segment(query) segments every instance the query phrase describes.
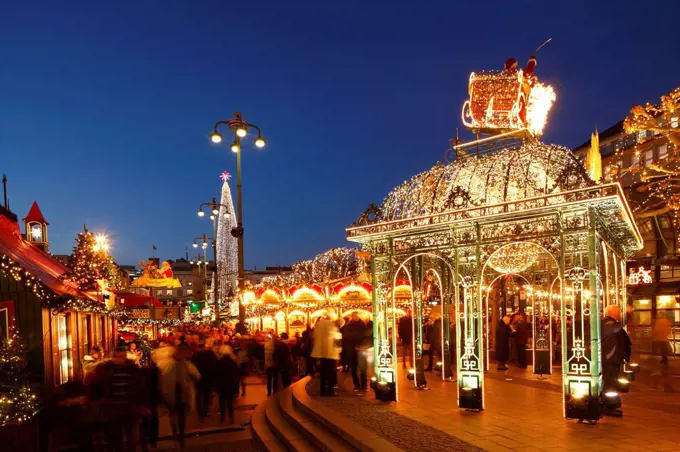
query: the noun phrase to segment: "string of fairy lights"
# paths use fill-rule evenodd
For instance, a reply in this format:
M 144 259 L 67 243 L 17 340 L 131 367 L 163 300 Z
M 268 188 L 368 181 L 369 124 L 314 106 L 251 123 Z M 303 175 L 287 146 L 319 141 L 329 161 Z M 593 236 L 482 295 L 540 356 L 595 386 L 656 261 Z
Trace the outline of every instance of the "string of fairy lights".
M 10 276 L 14 281 L 19 282 L 27 288 L 31 290 L 37 298 L 43 302 L 45 306 L 51 309 L 58 309 L 62 310 L 69 309 L 79 311 L 97 313 L 102 313 L 107 312 L 106 307 L 101 303 L 87 299 L 79 298 L 70 295 L 60 296 L 56 294 L 49 289 L 37 278 L 32 275 L 19 264 L 10 257 L 6 255 L 0 255 L 0 271 Z
M 641 217 L 660 215 L 669 211 L 676 219 L 680 214 L 680 156 L 677 151 L 680 144 L 680 86 L 666 95 L 662 96 L 658 104 L 635 105 L 630 111 L 623 124 L 623 130 L 634 138 L 635 142 L 631 151 L 625 140 L 632 139 L 627 137 L 614 143 L 614 165 L 610 167 L 611 176 L 621 178 L 629 174 L 638 177 L 633 194 L 633 206 Z M 630 158 L 630 165 L 624 164 Z

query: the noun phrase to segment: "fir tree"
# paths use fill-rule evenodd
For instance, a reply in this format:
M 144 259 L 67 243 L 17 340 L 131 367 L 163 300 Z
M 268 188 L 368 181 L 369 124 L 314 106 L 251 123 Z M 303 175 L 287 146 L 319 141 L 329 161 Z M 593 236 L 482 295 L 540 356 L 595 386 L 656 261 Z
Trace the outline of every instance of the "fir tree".
M 26 364 L 25 353 L 17 332 L 13 330 L 9 339 L 4 338 L 0 339 L 0 428 L 13 424 L 19 424 L 28 420 L 38 412 L 38 399 L 28 384 L 25 370 Z
M 76 282 L 81 290 L 93 290 L 97 289 L 97 280 L 103 279 L 107 279 L 110 273 L 111 260 L 106 251 L 102 249 L 97 248 L 95 235 L 84 227 L 84 231 L 78 234 L 71 259 L 73 272 L 72 277 L 73 281 Z

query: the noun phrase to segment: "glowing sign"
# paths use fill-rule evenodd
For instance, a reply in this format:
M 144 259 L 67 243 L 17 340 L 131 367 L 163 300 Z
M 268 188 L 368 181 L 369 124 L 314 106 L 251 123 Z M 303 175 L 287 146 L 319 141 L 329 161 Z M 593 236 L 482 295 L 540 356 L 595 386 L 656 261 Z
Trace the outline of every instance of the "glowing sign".
M 628 284 L 630 285 L 649 284 L 653 282 L 651 274 L 651 269 L 647 270 L 643 267 L 639 267 L 637 271 L 630 274 L 628 278 Z

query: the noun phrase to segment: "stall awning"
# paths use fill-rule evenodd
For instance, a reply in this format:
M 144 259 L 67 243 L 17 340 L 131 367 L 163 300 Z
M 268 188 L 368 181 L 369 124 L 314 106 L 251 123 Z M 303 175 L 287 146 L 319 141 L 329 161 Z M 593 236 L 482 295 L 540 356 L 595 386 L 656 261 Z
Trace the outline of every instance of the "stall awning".
M 125 307 L 159 307 L 164 305 L 156 298 L 149 296 L 141 295 L 133 293 L 118 293 L 117 296 L 121 303 Z

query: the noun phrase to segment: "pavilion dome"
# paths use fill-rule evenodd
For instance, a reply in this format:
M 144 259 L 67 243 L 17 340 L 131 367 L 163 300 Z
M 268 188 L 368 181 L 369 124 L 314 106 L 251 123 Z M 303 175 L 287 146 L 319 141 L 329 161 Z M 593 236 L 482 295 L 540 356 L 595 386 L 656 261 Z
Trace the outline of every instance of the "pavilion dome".
M 505 149 L 478 157 L 462 157 L 449 164 L 438 164 L 429 170 L 416 175 L 393 190 L 385 199 L 379 209 L 379 221 L 390 221 L 486 205 L 493 205 L 576 189 L 594 185 L 583 166 L 569 149 L 561 146 L 536 142 L 525 142 L 521 147 Z

